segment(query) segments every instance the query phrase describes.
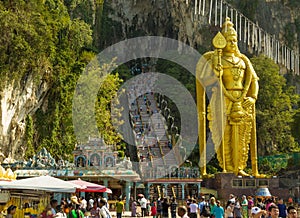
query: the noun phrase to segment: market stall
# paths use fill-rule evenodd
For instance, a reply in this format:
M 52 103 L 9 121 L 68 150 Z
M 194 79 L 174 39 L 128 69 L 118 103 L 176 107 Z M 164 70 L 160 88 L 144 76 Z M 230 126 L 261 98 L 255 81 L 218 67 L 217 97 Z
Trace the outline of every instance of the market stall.
M 0 197 L 0 202 L 2 205 L 2 213 L 11 205 L 15 205 L 17 208 L 15 217 L 36 217 L 43 212 L 44 209 L 49 205 L 51 193 L 75 193 L 76 189 L 78 186 L 64 181 L 50 176 L 39 176 L 41 177 L 36 177 L 18 180 L 12 181 L 0 181 L 0 190 L 1 188 Z
M 10 182 L 0 182 L 0 188 L 3 189 L 18 189 L 35 190 L 53 192 L 73 193 L 77 190 L 76 189 L 78 186 L 54 177 L 48 176 L 42 176 L 38 177 L 35 177 L 17 180 Z

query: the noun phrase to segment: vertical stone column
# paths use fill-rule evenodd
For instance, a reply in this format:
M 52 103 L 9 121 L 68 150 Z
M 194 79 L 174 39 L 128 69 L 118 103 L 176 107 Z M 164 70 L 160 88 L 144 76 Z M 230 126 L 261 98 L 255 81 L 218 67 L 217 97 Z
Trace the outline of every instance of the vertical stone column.
M 147 200 L 149 197 L 150 185 L 151 184 L 147 183 L 145 189 L 145 196 Z
M 103 182 L 104 182 L 104 186 L 108 188 L 108 179 L 104 179 Z M 107 199 L 108 197 L 107 193 L 105 191 L 103 194 L 103 197 Z
M 198 191 L 197 190 L 198 194 L 197 192 L 198 196 L 196 196 L 197 198 L 200 196 L 201 190 L 201 183 L 199 183 L 201 182 L 197 183 Z
M 129 211 L 130 198 L 131 190 L 131 183 L 130 181 L 126 181 L 125 189 L 126 199 L 125 210 L 128 211 Z
M 185 189 L 185 184 L 183 183 L 181 183 L 182 191 L 182 200 L 186 199 L 185 198 L 185 192 L 184 187 Z
M 164 186 L 165 190 L 164 188 L 165 192 L 163 194 L 164 197 L 167 197 L 168 195 L 168 183 L 164 183 Z

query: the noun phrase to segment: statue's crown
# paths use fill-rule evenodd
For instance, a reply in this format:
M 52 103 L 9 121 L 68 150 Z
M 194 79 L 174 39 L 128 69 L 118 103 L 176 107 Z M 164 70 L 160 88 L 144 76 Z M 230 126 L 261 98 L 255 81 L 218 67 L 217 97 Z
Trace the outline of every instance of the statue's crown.
M 233 27 L 235 25 L 231 22 L 229 17 L 227 17 L 225 22 L 224 22 L 222 26 L 222 30 L 221 32 L 226 39 L 229 36 L 237 36 L 237 33 Z

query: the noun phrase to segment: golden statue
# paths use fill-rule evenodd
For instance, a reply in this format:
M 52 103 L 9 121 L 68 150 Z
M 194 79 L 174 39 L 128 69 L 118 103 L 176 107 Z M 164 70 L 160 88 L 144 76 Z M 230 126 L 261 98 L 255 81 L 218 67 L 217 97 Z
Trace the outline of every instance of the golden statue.
M 255 104 L 257 97 L 259 88 L 258 83 L 258 78 L 249 59 L 239 51 L 237 34 L 230 19 L 227 17 L 221 31 L 214 37 L 213 41 L 214 51 L 207 52 L 202 56 L 197 64 L 196 71 L 197 83 L 196 81 L 198 115 L 199 125 L 199 135 L 200 157 L 202 169 L 202 175 L 206 175 L 206 108 L 207 110 L 207 117 L 212 136 L 212 140 L 215 146 L 218 160 L 223 172 L 232 172 L 237 175 L 249 176 L 244 170 L 248 159 L 248 153 L 250 148 L 252 167 L 252 176 L 259 177 L 257 166 L 256 127 L 255 114 Z M 207 108 L 205 97 L 209 89 L 212 90 L 211 97 Z

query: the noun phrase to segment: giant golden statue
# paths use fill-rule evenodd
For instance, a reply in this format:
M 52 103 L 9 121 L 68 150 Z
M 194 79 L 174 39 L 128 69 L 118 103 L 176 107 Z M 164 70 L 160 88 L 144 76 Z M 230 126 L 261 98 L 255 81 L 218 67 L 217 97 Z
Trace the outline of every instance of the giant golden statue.
M 247 176 L 248 174 L 244 171 L 248 158 L 249 149 L 250 149 L 252 168 L 252 175 L 258 177 L 257 160 L 256 133 L 255 110 L 255 101 L 256 103 L 259 88 L 258 83 L 258 78 L 249 59 L 239 51 L 237 34 L 230 19 L 227 17 L 221 31 L 213 38 L 213 45 L 215 50 L 204 54 L 199 61 L 196 68 L 197 105 L 198 109 L 200 158 L 202 169 L 202 175 L 206 175 L 206 117 L 208 121 L 212 136 L 212 140 L 215 146 L 218 161 L 220 166 L 224 172 L 232 172 L 237 175 Z M 211 94 L 208 108 L 206 105 L 205 97 L 211 89 Z

